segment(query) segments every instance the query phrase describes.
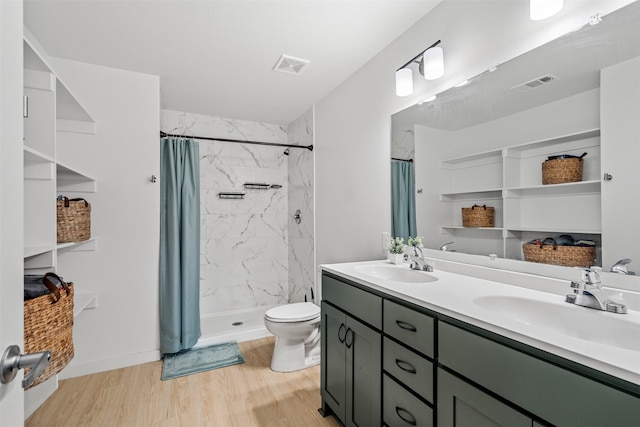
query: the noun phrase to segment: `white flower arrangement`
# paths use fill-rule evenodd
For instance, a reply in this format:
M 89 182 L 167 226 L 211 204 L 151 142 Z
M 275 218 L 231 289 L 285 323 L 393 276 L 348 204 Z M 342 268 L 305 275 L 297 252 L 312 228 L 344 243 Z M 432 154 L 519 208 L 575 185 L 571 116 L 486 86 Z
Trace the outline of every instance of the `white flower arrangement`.
M 389 253 L 394 254 L 403 254 L 406 247 L 406 246 L 403 239 L 404 238 L 398 237 L 391 239 L 388 249 Z

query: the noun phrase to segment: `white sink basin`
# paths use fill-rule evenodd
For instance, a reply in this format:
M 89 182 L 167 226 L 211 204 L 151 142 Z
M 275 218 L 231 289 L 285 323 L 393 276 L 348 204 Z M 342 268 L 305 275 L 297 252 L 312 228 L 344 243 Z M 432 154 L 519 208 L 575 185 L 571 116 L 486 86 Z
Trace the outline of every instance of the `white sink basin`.
M 436 281 L 437 278 L 424 272 L 409 269 L 407 265 L 398 266 L 386 265 L 362 265 L 354 268 L 359 273 L 376 279 L 380 279 L 390 281 L 408 283 L 426 283 Z
M 508 318 L 535 328 L 541 328 L 555 334 L 561 334 L 575 338 L 619 348 L 635 351 L 640 351 L 640 325 L 637 319 L 631 314 L 614 314 L 562 302 L 562 297 L 558 295 L 558 303 L 511 296 L 483 296 L 474 299 L 474 303 L 481 307 Z

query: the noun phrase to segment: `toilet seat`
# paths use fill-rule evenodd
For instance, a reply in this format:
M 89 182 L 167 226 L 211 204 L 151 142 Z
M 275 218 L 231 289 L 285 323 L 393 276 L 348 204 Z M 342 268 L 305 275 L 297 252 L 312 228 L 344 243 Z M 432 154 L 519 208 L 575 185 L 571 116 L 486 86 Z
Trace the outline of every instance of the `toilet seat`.
M 308 321 L 320 317 L 320 307 L 310 302 L 299 303 L 287 304 L 269 309 L 265 313 L 265 318 L 271 322 L 282 323 L 288 323 Z

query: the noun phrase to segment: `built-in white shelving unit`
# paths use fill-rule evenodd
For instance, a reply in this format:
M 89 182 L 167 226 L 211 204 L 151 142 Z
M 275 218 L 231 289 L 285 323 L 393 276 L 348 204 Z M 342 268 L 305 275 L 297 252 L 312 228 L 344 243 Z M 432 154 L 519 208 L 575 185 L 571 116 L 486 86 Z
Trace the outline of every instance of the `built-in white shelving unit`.
M 82 170 L 81 165 L 62 163 L 57 155 L 61 134 L 70 132 L 84 134 L 89 140 L 95 132 L 95 122 L 47 63 L 45 56 L 39 53 L 39 47 L 27 31 L 24 42 L 24 94 L 25 98 L 24 119 L 24 274 L 40 274 L 50 271 L 56 272 L 69 281 L 73 281 L 73 271 L 58 271 L 58 257 L 73 257 L 76 251 L 97 250 L 97 237 L 81 242 L 57 243 L 56 228 L 56 197 L 61 194 L 90 199 L 90 194 L 97 192 L 97 182 L 90 174 Z M 57 376 L 25 392 L 25 418 L 29 415 L 57 389 Z M 97 293 L 84 284 L 75 282 L 74 295 L 74 317 L 84 310 L 97 307 Z
M 498 255 L 522 260 L 521 244 L 533 239 L 568 234 L 578 238 L 594 240 L 599 244 L 601 239 L 600 129 L 588 129 L 583 131 L 494 150 L 441 160 L 441 184 L 440 198 L 442 222 L 440 226 L 442 232 L 466 238 L 477 238 L 501 250 Z M 542 185 L 541 165 L 549 156 L 564 154 L 580 155 L 584 152 L 588 153 L 583 161 L 583 180 L 579 182 L 549 185 Z M 461 207 L 470 207 L 475 204 L 495 207 L 495 228 L 466 228 L 462 226 Z

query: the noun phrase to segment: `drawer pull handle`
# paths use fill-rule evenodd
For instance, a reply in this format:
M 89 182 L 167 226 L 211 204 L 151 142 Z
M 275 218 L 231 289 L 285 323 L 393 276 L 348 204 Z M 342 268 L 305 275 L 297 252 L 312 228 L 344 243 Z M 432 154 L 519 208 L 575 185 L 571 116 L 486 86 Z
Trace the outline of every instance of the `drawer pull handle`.
M 396 364 L 400 369 L 404 371 L 412 374 L 416 374 L 416 369 L 408 362 L 399 359 L 395 359 Z
M 345 336 L 345 343 L 346 347 L 350 349 L 353 343 L 354 339 L 354 334 L 353 330 L 349 328 L 346 333 Z M 351 336 L 351 338 L 350 342 L 346 341 L 350 338 L 348 337 Z
M 344 343 L 345 342 L 346 334 L 346 326 L 342 323 L 339 328 L 338 331 L 338 336 L 340 343 Z M 342 332 L 344 332 L 344 335 L 342 335 Z
M 400 320 L 396 320 L 396 324 L 401 328 L 408 331 L 412 332 L 416 332 L 417 330 L 417 328 L 409 323 Z
M 404 409 L 397 406 L 396 407 L 395 409 L 398 416 L 398 417 L 406 423 L 414 426 L 417 425 L 415 418 L 411 413 Z

